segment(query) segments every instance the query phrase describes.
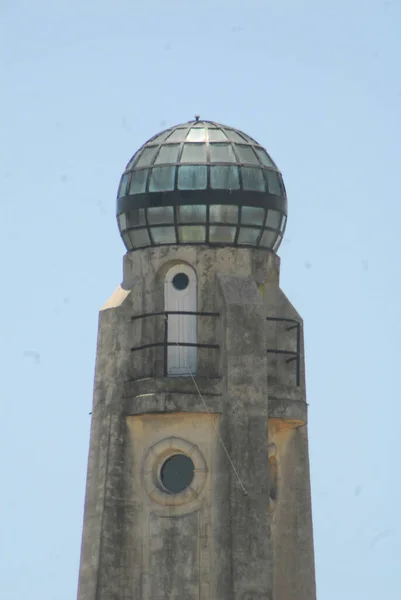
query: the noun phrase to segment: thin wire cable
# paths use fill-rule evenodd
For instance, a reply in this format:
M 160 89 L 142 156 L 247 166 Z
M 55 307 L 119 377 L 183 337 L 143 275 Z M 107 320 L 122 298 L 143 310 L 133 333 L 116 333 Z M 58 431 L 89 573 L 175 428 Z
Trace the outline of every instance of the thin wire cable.
M 215 424 L 214 420 L 202 395 L 187 362 L 185 353 L 180 352 L 179 334 L 178 323 L 178 318 L 177 320 L 177 341 L 176 341 L 178 356 L 183 359 L 184 364 L 193 382 L 197 392 L 211 420 L 213 427 L 220 442 L 226 454 L 230 464 L 235 474 L 242 489 L 244 494 L 247 496 L 248 492 L 244 486 L 236 468 L 222 439 Z
M 220 435 L 210 412 L 202 395 L 190 369 L 188 367 L 188 372 L 194 384 L 199 396 L 200 397 L 207 412 L 210 418 L 215 431 L 218 438 L 225 452 L 233 470 L 244 493 L 247 497 L 248 492 L 244 486 L 238 473 L 233 462 L 225 445 Z

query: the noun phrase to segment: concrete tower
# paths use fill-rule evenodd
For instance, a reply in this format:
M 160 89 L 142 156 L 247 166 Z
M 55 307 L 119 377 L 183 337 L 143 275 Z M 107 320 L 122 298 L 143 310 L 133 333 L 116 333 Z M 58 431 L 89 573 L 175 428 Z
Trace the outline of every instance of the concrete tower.
M 120 182 L 117 205 L 118 225 L 126 248 L 123 281 L 100 312 L 99 329 L 78 600 L 315 600 L 315 589 L 302 320 L 279 286 L 280 261 L 276 253 L 286 226 L 287 202 L 282 176 L 272 159 L 256 141 L 240 131 L 198 118 L 153 136 L 130 160 Z

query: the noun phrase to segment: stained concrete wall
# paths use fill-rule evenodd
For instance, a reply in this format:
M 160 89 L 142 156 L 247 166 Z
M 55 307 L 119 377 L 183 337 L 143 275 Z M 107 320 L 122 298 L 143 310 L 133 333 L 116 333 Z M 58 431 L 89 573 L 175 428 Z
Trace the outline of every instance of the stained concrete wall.
M 152 248 L 125 255 L 123 282 L 100 312 L 91 436 L 78 600 L 183 600 L 313 600 L 315 594 L 303 359 L 300 386 L 296 385 L 294 363 L 286 363 L 286 357 L 266 353 L 266 348 L 295 349 L 294 332 L 281 323 L 266 323 L 266 316 L 300 318 L 279 288 L 279 260 L 274 254 L 260 250 L 195 247 Z M 164 279 L 168 268 L 182 261 L 194 267 L 198 278 L 198 311 L 220 312 L 219 318 L 198 318 L 198 342 L 219 344 L 219 350 L 199 350 L 196 379 L 163 377 L 163 349 L 155 348 L 132 352 L 132 347 L 163 340 L 163 318 L 131 320 L 133 316 L 164 310 Z M 163 493 L 157 485 L 157 467 L 173 448 L 192 454 L 198 467 L 192 493 L 175 498 Z

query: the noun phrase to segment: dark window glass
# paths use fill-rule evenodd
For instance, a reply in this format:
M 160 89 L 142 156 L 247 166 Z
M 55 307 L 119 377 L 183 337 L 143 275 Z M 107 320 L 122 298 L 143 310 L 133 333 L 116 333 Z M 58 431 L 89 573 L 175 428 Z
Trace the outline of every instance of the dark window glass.
M 140 209 L 136 210 L 132 210 L 127 213 L 127 219 L 128 227 L 142 226 L 146 225 L 145 217 L 145 213 L 144 209 Z
M 149 225 L 169 223 L 174 223 L 174 212 L 173 207 L 149 207 L 147 210 L 147 216 Z
M 131 174 L 124 174 L 121 180 L 119 192 L 118 197 L 121 197 L 126 195 L 129 181 Z
M 244 190 L 265 191 L 265 184 L 261 168 L 255 168 L 241 167 L 243 187 Z
M 213 143 L 210 146 L 210 160 L 212 163 L 223 162 L 235 163 L 236 159 L 231 144 Z
M 200 242 L 205 242 L 206 236 L 206 230 L 205 226 L 179 226 L 179 236 L 181 243 Z
M 124 213 L 120 213 L 122 214 L 118 215 L 118 222 L 120 230 L 122 231 L 126 229 L 127 229 L 127 221 L 126 214 Z
M 177 273 L 174 277 L 172 281 L 174 288 L 181 291 L 186 289 L 188 287 L 189 283 L 189 278 L 187 274 L 183 273 Z
M 161 481 L 166 491 L 172 494 L 177 494 L 185 490 L 192 483 L 194 475 L 194 464 L 190 457 L 183 454 L 177 454 L 168 458 L 161 467 L 160 476 Z
M 209 140 L 210 142 L 214 142 L 227 141 L 227 138 L 225 134 L 222 130 L 215 128 L 208 128 L 208 134 Z
M 264 149 L 258 147 L 254 147 L 255 152 L 256 152 L 261 163 L 265 166 L 272 167 L 274 168 L 275 166 L 274 164 Z
M 145 147 L 141 155 L 136 163 L 136 168 L 148 166 L 152 163 L 157 151 L 159 147 L 160 146 L 152 146 L 148 147 Z
M 156 158 L 154 164 L 167 163 L 176 163 L 178 159 L 178 152 L 180 147 L 179 144 L 166 144 L 168 145 L 161 146 Z
M 221 166 L 217 167 L 213 166 L 211 168 L 210 180 L 210 184 L 213 189 L 239 189 L 239 182 L 238 167 L 234 166 Z
M 190 144 L 184 144 L 183 152 L 181 158 L 181 163 L 192 163 L 201 162 L 206 163 L 206 144 L 198 144 L 192 143 Z
M 251 146 L 240 145 L 236 145 L 236 151 L 239 158 L 239 162 L 244 163 L 259 165 L 259 161 L 256 156 Z
M 170 167 L 166 166 L 164 167 L 153 167 L 151 174 L 149 186 L 149 191 L 152 192 L 174 190 L 175 167 Z
M 286 190 L 284 182 L 282 177 L 281 174 L 278 174 L 279 180 L 280 182 L 282 195 L 286 196 Z
M 132 250 L 133 248 L 133 247 L 130 236 L 128 231 L 126 231 L 122 233 L 122 238 L 127 250 Z
M 265 247 L 272 248 L 274 243 L 275 242 L 277 237 L 277 233 L 273 231 L 268 230 L 264 230 L 259 245 Z
M 178 220 L 180 223 L 197 222 L 205 222 L 206 218 L 206 205 L 182 205 L 178 207 Z
M 199 128 L 193 127 L 195 128 L 190 129 L 187 136 L 186 141 L 198 142 L 202 142 L 205 141 L 206 137 L 206 133 L 205 128 Z
M 178 174 L 178 189 L 194 189 L 205 189 L 207 185 L 207 166 L 190 166 L 183 166 L 179 167 Z
M 258 238 L 260 234 L 261 230 L 260 228 L 246 228 L 244 227 L 240 229 L 238 240 L 238 244 L 256 245 Z
M 183 141 L 186 135 L 187 131 L 187 129 L 182 128 L 180 129 L 175 129 L 169 136 L 166 141 L 168 142 L 179 141 Z
M 277 195 L 282 195 L 282 193 L 279 176 L 277 172 L 275 171 L 270 170 L 266 170 L 265 173 L 267 177 L 268 187 L 269 193 Z
M 277 250 L 280 245 L 282 240 L 281 236 L 278 236 L 276 242 L 275 242 L 273 247 L 273 251 L 277 251 Z
M 278 211 L 269 208 L 267 216 L 266 225 L 266 226 L 274 229 L 278 229 L 281 221 L 282 213 Z
M 133 247 L 139 247 L 151 245 L 150 239 L 149 236 L 147 229 L 137 229 L 139 230 L 134 230 L 130 231 L 130 236 L 132 243 Z
M 209 237 L 210 242 L 219 243 L 233 243 L 235 239 L 236 227 L 223 226 L 217 225 L 219 226 L 210 226 Z
M 264 223 L 265 213 L 265 209 L 258 207 L 242 206 L 241 219 L 241 223 L 251 225 L 253 224 L 262 226 Z
M 152 227 L 150 231 L 153 239 L 154 243 L 159 244 L 163 244 L 167 243 L 176 244 L 176 238 L 175 231 L 174 227 Z
M 209 218 L 211 222 L 233 223 L 237 223 L 238 219 L 238 206 L 232 205 L 210 205 L 210 214 Z
M 132 176 L 130 187 L 130 194 L 138 194 L 146 192 L 146 185 L 148 173 L 148 169 L 144 169 L 137 171 L 133 171 Z

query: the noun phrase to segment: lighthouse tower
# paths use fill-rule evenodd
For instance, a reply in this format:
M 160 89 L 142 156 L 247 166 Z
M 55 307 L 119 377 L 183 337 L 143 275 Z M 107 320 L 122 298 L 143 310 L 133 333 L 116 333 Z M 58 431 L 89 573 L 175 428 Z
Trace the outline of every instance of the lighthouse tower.
M 78 600 L 316 600 L 310 489 L 302 319 L 279 287 L 280 261 L 276 253 L 284 234 L 287 217 L 287 199 L 281 173 L 265 149 L 241 131 L 196 117 L 193 121 L 173 127 L 153 137 L 136 152 L 125 168 L 118 190 L 117 221 L 125 247 L 122 283 L 100 311 Z

